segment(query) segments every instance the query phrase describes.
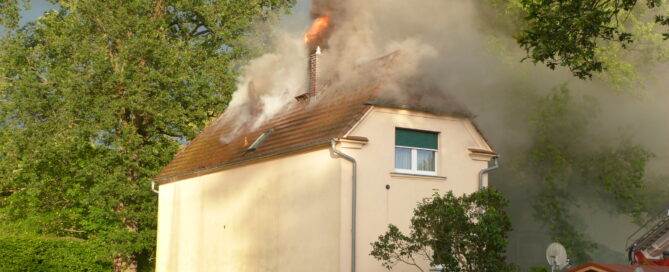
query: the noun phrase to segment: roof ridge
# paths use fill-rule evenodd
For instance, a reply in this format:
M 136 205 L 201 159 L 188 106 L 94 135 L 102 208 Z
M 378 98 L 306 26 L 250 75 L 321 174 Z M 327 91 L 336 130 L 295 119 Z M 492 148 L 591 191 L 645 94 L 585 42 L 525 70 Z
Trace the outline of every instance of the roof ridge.
M 371 77 L 362 77 L 349 81 L 343 81 L 341 85 L 332 85 L 326 86 L 306 103 L 295 100 L 289 101 L 275 114 L 258 124 L 258 116 L 251 115 L 253 120 L 248 122 L 239 121 L 237 114 L 253 114 L 245 111 L 244 105 L 229 108 L 207 126 L 184 148 L 178 151 L 172 161 L 154 178 L 155 182 L 167 183 L 202 174 L 221 165 L 231 165 L 241 161 L 246 162 L 255 158 L 261 158 L 282 152 L 294 151 L 298 147 L 309 147 L 327 140 L 342 137 L 361 120 L 371 107 L 367 102 L 379 98 L 384 91 L 383 86 L 391 82 L 396 83 L 394 79 L 388 77 L 387 69 L 395 65 L 398 61 L 399 51 L 396 51 L 355 67 L 355 69 L 370 69 L 382 65 L 382 75 L 375 74 Z M 251 153 L 247 152 L 248 146 L 269 129 L 273 130 L 272 134 L 265 137 L 264 142 Z M 339 75 L 331 75 L 333 79 Z M 418 101 L 408 101 L 413 103 Z

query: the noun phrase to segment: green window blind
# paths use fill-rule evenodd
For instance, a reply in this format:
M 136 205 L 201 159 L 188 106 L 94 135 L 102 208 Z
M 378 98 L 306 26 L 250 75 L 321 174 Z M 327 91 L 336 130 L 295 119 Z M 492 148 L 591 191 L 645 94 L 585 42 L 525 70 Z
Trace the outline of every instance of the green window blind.
M 438 149 L 438 133 L 437 133 L 397 128 L 396 127 L 395 145 L 399 146 L 403 146 L 421 148 L 434 149 Z

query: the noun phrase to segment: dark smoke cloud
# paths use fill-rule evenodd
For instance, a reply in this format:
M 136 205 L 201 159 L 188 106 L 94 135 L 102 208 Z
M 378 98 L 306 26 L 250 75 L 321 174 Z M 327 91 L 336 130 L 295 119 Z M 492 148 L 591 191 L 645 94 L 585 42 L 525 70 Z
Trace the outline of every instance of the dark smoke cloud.
M 649 175 L 661 185 L 668 173 L 669 151 L 669 126 L 666 118 L 669 114 L 669 97 L 665 88 L 669 85 L 669 68 L 649 64 L 645 70 L 646 79 L 630 92 L 621 92 L 604 79 L 585 81 L 575 80 L 567 70 L 553 70 L 519 61 L 524 55 L 510 35 L 514 27 L 494 16 L 500 12 L 490 8 L 488 1 L 430 0 L 415 1 L 397 0 L 314 0 L 308 11 L 292 15 L 313 18 L 325 15 L 331 16 L 334 27 L 328 42 L 329 47 L 321 57 L 321 71 L 330 77 L 327 88 L 343 92 L 359 83 L 379 75 L 369 74 L 361 75 L 351 68 L 396 51 L 400 53 L 395 65 L 385 73 L 394 80 L 385 85 L 387 101 L 402 101 L 410 98 L 424 101 L 424 107 L 467 108 L 502 155 L 502 167 L 508 167 L 513 158 L 503 157 L 517 148 L 524 148 L 531 138 L 526 115 L 533 109 L 529 98 L 548 94 L 551 89 L 567 83 L 575 97 L 590 96 L 599 101 L 600 111 L 587 132 L 592 145 L 615 144 L 625 138 L 641 144 L 657 154 L 649 168 Z M 239 80 L 238 89 L 228 110 L 243 113 L 234 115 L 238 123 L 261 124 L 306 90 L 306 62 L 308 52 L 301 39 L 309 24 L 291 32 L 274 28 L 276 47 L 274 51 L 251 62 Z M 543 251 L 550 240 L 540 223 L 534 220 L 526 204 L 537 189 L 530 184 L 516 184 L 503 177 L 491 175 L 491 184 L 504 188 L 511 200 L 511 210 L 514 226 L 509 254 L 510 259 L 525 265 L 545 265 Z M 596 261 L 625 262 L 624 247 L 626 236 L 636 228 L 630 218 L 613 213 L 593 203 L 597 198 L 586 201 L 589 196 L 584 193 L 575 196 L 581 207 L 576 213 L 581 215 L 582 221 L 574 223 L 584 231 L 587 237 L 600 244 L 600 250 L 594 254 Z
M 343 2 L 345 1 L 329 0 L 313 0 L 311 6 L 311 10 L 310 15 L 312 19 L 314 19 L 323 16 L 330 16 L 336 19 L 342 20 L 345 19 L 346 12 L 346 6 Z

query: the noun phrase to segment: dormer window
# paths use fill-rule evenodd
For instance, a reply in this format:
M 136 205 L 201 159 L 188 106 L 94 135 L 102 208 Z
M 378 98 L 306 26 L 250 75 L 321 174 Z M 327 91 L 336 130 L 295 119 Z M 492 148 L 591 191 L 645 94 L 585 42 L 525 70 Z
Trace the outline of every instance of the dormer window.
M 436 175 L 436 165 L 438 146 L 438 133 L 425 131 L 406 129 L 400 128 L 396 128 L 395 133 L 395 172 L 402 173 L 428 175 Z

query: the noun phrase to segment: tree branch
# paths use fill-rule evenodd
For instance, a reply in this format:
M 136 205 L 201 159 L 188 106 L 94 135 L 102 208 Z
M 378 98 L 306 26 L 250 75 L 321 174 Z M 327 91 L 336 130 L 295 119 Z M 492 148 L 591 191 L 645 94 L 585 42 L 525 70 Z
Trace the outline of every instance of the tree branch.
M 71 229 L 72 228 L 68 228 L 64 229 L 61 229 L 61 231 L 73 233 L 86 233 L 86 231 Z

